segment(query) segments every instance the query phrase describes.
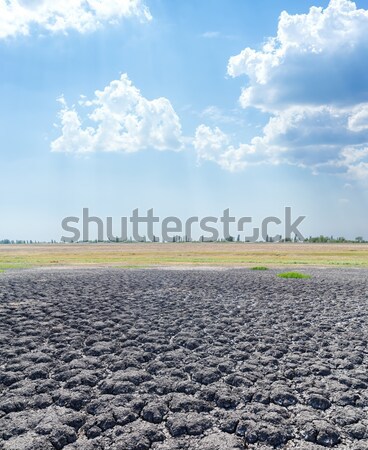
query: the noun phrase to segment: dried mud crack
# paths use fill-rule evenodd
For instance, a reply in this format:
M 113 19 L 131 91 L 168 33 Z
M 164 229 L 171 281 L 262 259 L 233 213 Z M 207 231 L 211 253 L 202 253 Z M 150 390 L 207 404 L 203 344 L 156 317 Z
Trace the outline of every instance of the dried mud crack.
M 368 449 L 368 382 L 367 351 L 368 329 L 368 272 L 363 270 L 310 270 L 313 276 L 310 280 L 279 280 L 273 271 L 258 273 L 246 270 L 207 271 L 131 270 L 96 269 L 90 270 L 43 271 L 39 270 L 2 274 L 0 282 L 0 448 L 6 450 L 149 450 L 307 449 L 337 448 L 359 450 Z

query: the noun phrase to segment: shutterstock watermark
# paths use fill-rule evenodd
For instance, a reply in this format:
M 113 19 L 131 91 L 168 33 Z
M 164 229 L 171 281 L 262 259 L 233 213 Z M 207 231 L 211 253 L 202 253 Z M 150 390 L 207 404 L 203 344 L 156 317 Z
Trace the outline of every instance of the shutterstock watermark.
M 242 217 L 238 218 L 231 216 L 229 208 L 224 210 L 221 217 L 209 216 L 201 218 L 194 216 L 190 217 L 184 221 L 173 215 L 162 219 L 154 214 L 153 209 L 149 209 L 145 215 L 140 215 L 138 208 L 133 210 L 131 217 L 120 217 L 120 231 L 117 235 L 113 231 L 113 218 L 107 216 L 105 220 L 95 216 L 90 216 L 88 208 L 83 208 L 82 218 L 70 216 L 63 219 L 61 225 L 63 230 L 70 235 L 61 237 L 61 241 L 68 243 L 95 240 L 99 241 L 124 242 L 130 240 L 140 242 L 178 242 L 182 241 L 189 242 L 193 240 L 193 231 L 197 228 L 198 240 L 204 242 L 212 242 L 220 240 L 254 242 L 262 240 L 269 242 L 278 242 L 282 240 L 290 241 L 291 240 L 304 241 L 304 237 L 298 228 L 307 216 L 299 216 L 293 222 L 291 207 L 285 207 L 283 219 L 273 216 L 266 217 L 262 221 L 260 227 L 253 227 L 253 217 Z M 90 226 L 97 227 L 96 239 L 90 239 Z M 269 231 L 271 227 L 280 229 L 280 234 L 270 235 Z M 127 232 L 129 223 L 131 234 Z M 154 233 L 159 228 L 160 233 Z

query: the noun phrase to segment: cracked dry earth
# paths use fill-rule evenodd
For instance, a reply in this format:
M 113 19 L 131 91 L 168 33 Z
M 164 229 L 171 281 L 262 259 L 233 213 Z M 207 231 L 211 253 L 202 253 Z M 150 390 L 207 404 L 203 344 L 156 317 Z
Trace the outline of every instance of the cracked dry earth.
M 6 450 L 103 450 L 166 450 L 300 449 L 322 449 L 328 447 L 358 450 L 368 449 L 368 372 L 367 368 L 368 272 L 363 270 L 307 270 L 314 276 L 308 280 L 289 280 L 277 278 L 275 271 L 257 272 L 248 270 L 198 271 L 93 269 L 89 270 L 35 270 L 3 274 L 0 278 L 0 448 Z

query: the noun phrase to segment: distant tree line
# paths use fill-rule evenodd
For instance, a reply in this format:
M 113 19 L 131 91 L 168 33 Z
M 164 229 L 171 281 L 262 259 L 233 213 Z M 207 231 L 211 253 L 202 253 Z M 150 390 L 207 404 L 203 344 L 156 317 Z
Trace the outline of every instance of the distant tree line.
M 49 244 L 54 244 L 58 242 L 55 240 L 48 241 L 44 241 L 28 240 L 15 240 L 3 239 L 1 240 L 0 241 L 0 245 L 3 244 L 13 244 L 11 245 L 18 244 L 44 244 L 48 243 Z
M 335 238 L 336 237 L 330 236 L 331 237 L 320 235 L 322 236 L 314 237 L 310 236 L 309 238 L 305 240 L 305 242 L 318 243 L 367 243 L 367 242 L 363 237 L 359 236 L 354 239 L 355 240 L 350 240 L 343 237 L 339 237 Z
M 304 240 L 304 242 L 315 243 L 368 243 L 363 237 L 359 236 L 352 240 L 341 237 L 325 236 L 321 235 L 316 237 L 310 236 Z M 185 236 L 174 236 L 172 243 L 194 242 L 235 242 L 239 243 L 244 242 L 250 242 L 246 240 L 242 240 L 240 234 L 236 237 L 230 236 L 225 239 L 221 239 L 214 241 L 209 240 L 202 236 L 197 240 L 189 239 Z M 16 240 L 2 239 L 0 241 L 0 245 L 15 244 L 57 244 L 62 242 L 54 240 L 47 241 L 27 240 Z M 282 236 L 271 237 L 267 236 L 265 242 L 269 243 L 278 242 L 299 242 L 296 237 L 283 239 Z M 78 243 L 138 243 L 132 237 L 127 240 L 105 241 L 92 240 L 80 242 Z M 143 237 L 140 243 L 152 242 Z M 153 242 L 160 242 L 160 240 L 156 235 Z

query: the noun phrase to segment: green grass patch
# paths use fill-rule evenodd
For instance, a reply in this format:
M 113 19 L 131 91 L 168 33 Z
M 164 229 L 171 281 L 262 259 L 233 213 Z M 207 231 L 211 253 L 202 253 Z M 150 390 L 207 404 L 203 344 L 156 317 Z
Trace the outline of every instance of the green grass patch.
M 302 279 L 307 279 L 311 278 L 311 276 L 297 272 L 286 272 L 276 275 L 281 278 Z
M 269 270 L 268 267 L 262 266 L 254 266 L 256 267 L 252 267 L 251 270 L 258 271 L 264 271 Z

